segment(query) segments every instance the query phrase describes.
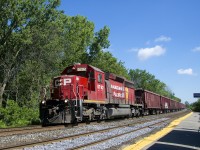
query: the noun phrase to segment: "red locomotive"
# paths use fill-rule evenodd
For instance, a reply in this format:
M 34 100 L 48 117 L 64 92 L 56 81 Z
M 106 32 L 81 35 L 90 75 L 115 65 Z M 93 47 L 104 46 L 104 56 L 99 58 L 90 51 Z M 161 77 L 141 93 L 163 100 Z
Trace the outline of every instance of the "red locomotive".
M 160 95 L 153 93 L 149 91 L 138 89 L 135 93 L 134 82 L 129 81 L 124 78 L 111 73 L 106 73 L 99 69 L 93 66 L 86 64 L 76 64 L 66 68 L 61 74 L 60 76 L 54 78 L 53 81 L 51 91 L 51 98 L 46 100 L 45 99 L 41 102 L 40 107 L 40 117 L 43 125 L 50 124 L 74 123 L 82 121 L 86 121 L 107 119 L 119 117 L 130 117 L 137 116 L 145 114 L 149 114 L 160 113 L 165 110 L 177 109 L 182 109 L 185 107 L 177 102 L 177 106 L 167 103 L 167 100 L 163 100 Z M 162 103 L 166 103 L 163 106 Z

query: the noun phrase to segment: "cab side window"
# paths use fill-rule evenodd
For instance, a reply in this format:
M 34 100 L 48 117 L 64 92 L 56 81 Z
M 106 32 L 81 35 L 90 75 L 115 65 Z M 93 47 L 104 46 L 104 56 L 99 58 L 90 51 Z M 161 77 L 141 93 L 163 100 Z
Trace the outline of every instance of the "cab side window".
M 102 74 L 98 74 L 98 82 L 101 83 L 102 83 Z

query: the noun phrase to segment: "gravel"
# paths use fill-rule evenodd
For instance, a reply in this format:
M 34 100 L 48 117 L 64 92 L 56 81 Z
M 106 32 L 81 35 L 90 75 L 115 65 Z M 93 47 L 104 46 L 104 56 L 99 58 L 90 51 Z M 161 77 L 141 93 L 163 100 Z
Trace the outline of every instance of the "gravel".
M 146 118 L 139 118 L 141 119 L 123 120 L 116 123 L 116 121 L 112 122 L 103 122 L 99 124 L 95 125 L 76 126 L 76 127 L 71 128 L 67 128 L 58 130 L 50 131 L 39 132 L 26 134 L 17 135 L 13 135 L 2 137 L 0 137 L 0 148 L 4 147 L 8 145 L 16 145 L 19 143 L 37 142 L 54 138 L 59 138 L 77 134 L 94 131 L 104 129 L 121 125 L 130 123 L 131 122 L 133 123 L 140 120 L 144 120 Z M 156 118 L 156 117 L 157 116 L 153 117 Z
M 102 140 L 119 134 L 131 132 L 132 130 L 139 129 L 146 126 L 151 126 L 148 128 L 146 128 L 135 132 L 120 136 L 121 137 L 116 137 L 113 139 L 107 140 L 104 142 L 88 147 L 85 148 L 85 150 L 92 149 L 90 150 L 97 149 L 107 149 L 114 146 L 120 145 L 125 142 L 129 141 L 132 139 L 137 137 L 148 133 L 153 131 L 155 128 L 159 128 L 163 127 L 166 123 L 160 124 L 162 125 L 157 125 L 153 126 L 152 124 L 162 121 L 167 120 L 167 118 L 164 118 L 160 119 L 154 120 L 150 122 L 146 122 L 146 123 L 133 126 L 123 127 L 115 129 L 113 129 L 107 132 L 99 133 L 92 134 L 87 136 L 74 138 L 72 139 L 66 140 L 59 142 L 55 142 L 51 144 L 42 145 L 38 146 L 31 147 L 29 148 L 25 148 L 25 150 L 36 150 L 34 149 L 41 150 L 50 150 L 59 149 L 57 150 L 71 149 L 76 146 L 79 146 L 85 144 L 90 143 L 94 141 Z M 107 126 L 103 125 L 90 125 L 80 128 L 82 129 L 77 128 L 75 129 L 76 131 L 72 134 L 77 133 L 81 133 L 80 130 L 82 130 L 83 132 L 83 128 L 88 128 L 87 130 L 91 130 L 104 129 L 109 127 Z M 84 129 L 84 133 L 85 131 L 85 129 Z

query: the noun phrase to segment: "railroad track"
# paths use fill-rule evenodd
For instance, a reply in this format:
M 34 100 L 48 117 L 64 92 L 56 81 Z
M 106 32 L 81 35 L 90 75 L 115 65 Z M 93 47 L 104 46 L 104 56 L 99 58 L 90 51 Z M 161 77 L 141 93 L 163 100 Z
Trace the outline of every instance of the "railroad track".
M 95 140 L 97 141 L 92 141 L 91 143 L 87 143 L 81 144 L 77 146 L 68 147 L 67 149 L 78 149 L 90 146 L 95 144 L 98 143 L 122 136 L 131 132 L 136 132 L 140 130 L 141 129 L 149 128 L 149 126 L 151 126 L 168 121 L 170 120 L 168 119 L 164 120 L 161 120 L 161 121 L 149 124 L 143 127 L 139 126 L 137 129 L 137 125 L 139 125 L 144 124 L 147 120 L 138 121 L 133 123 L 112 127 L 94 131 L 81 133 L 75 134 L 69 136 L 61 137 L 57 137 L 40 141 L 30 142 L 22 143 L 15 145 L 10 145 L 2 147 L 0 149 L 12 149 L 28 147 L 39 145 L 42 145 L 54 142 L 66 141 L 70 141 L 73 143 L 72 141 L 80 141 L 81 138 L 92 137 L 98 137 L 98 134 L 104 134 L 109 133 L 107 134 L 114 132 L 115 130 L 124 131 L 128 130 L 127 132 L 116 134 L 113 136 L 107 137 L 103 139 Z M 178 113 L 175 117 L 173 114 L 173 118 L 176 117 L 177 117 L 181 114 Z M 69 146 L 70 144 L 71 143 L 66 144 Z M 92 140 L 88 140 L 86 141 L 90 141 Z M 152 120 L 152 117 L 151 119 L 148 120 Z M 152 122 L 150 121 L 148 121 L 148 122 Z M 171 117 L 170 119 L 172 119 Z
M 44 131 L 42 132 L 46 131 L 57 130 L 68 128 L 70 128 L 74 126 L 69 124 L 68 126 L 62 125 L 49 126 L 43 127 L 40 125 L 30 126 L 24 127 L 8 128 L 0 128 L 0 137 L 2 137 L 12 135 L 18 135 L 28 133 L 32 133 Z M 83 126 L 86 124 L 84 123 L 79 123 L 78 126 Z M 100 124 L 96 122 L 95 122 L 91 122 L 91 124 Z M 114 120 L 109 120 L 112 121 L 116 121 L 116 119 Z M 101 121 L 104 122 L 106 121 Z
M 0 133 L 5 132 L 18 131 L 23 130 L 27 130 L 25 129 L 29 130 L 28 129 L 36 128 L 40 128 L 42 126 L 38 125 L 34 125 L 32 126 L 18 127 L 4 128 L 0 128 Z
M 37 126 L 31 126 L 23 127 L 9 128 L 1 128 L 0 131 L 0 136 L 3 136 L 12 135 L 16 133 L 14 132 L 18 133 L 16 132 L 27 131 L 35 129 L 41 129 L 41 126 L 37 125 L 39 126 L 35 125 Z
M 17 128 L 12 128 L 0 129 L 0 137 L 3 137 L 13 135 L 17 135 L 29 133 L 41 132 L 54 130 L 57 129 L 55 130 L 66 128 L 62 125 L 57 126 L 53 126 L 45 127 L 45 128 L 40 125 L 36 125 L 38 126 L 23 127 L 19 128 L 21 127 Z
M 42 130 L 42 132 L 54 130 L 58 130 L 62 129 L 69 128 L 73 127 L 73 125 L 67 125 L 69 126 L 61 125 L 49 126 L 43 127 L 40 125 L 36 125 L 34 126 L 21 127 L 11 128 L 1 128 L 0 131 L 0 137 L 3 137 L 13 135 L 17 135 L 29 133 L 41 132 Z M 78 126 L 83 126 L 86 124 L 84 123 L 79 123 Z M 97 124 L 99 123 L 93 122 L 90 123 L 93 124 Z

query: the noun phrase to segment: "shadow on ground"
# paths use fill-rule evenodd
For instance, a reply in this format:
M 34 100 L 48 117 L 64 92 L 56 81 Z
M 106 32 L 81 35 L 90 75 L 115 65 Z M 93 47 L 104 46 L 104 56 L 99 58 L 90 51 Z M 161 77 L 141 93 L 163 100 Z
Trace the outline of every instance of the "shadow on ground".
M 154 144 L 154 145 L 147 149 L 150 150 L 183 150 L 190 150 L 195 149 L 195 147 L 198 149 L 200 149 L 200 132 L 198 132 L 198 130 L 185 131 L 179 130 L 174 130 L 159 140 L 157 141 L 159 142 Z M 182 145 L 169 145 L 166 143 L 169 143 L 180 144 Z M 159 143 L 160 142 L 165 142 L 163 143 Z M 189 146 L 191 147 L 186 147 Z M 192 148 L 193 146 L 194 148 Z

